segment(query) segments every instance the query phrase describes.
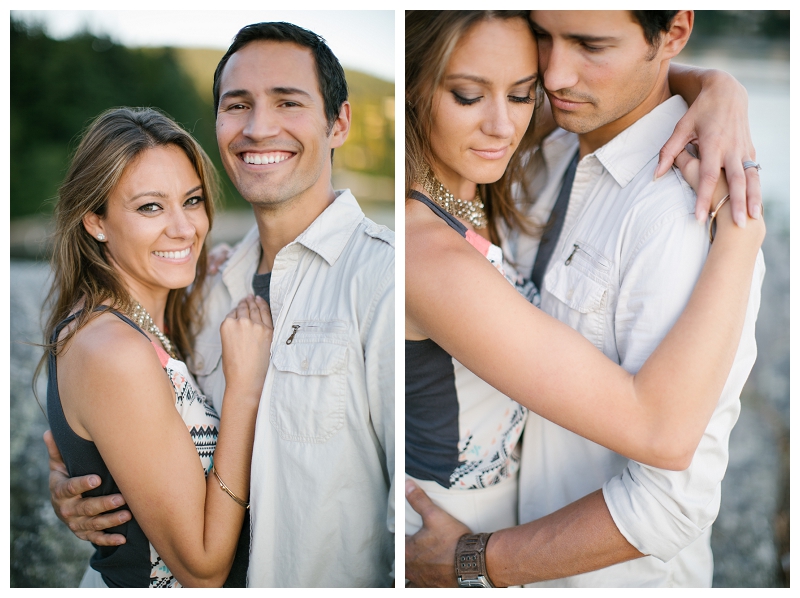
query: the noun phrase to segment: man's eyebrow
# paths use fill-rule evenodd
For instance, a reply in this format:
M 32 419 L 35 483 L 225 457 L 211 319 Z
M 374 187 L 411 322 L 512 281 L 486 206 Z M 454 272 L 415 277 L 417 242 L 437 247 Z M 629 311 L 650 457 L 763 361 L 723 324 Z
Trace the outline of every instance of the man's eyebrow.
M 239 98 L 246 97 L 250 97 L 251 93 L 246 90 L 242 89 L 236 89 L 227 91 L 221 95 L 220 100 L 220 104 L 224 100 L 232 97 Z
M 585 43 L 606 43 L 619 41 L 619 38 L 612 36 L 594 36 L 586 34 L 576 33 L 571 34 L 569 33 L 559 35 L 562 38 Z M 535 34 L 540 35 L 550 35 L 547 31 L 542 28 L 536 23 L 531 20 L 531 26 Z
M 484 85 L 489 85 L 492 83 L 487 79 L 473 75 L 458 73 L 446 76 L 446 80 L 459 79 L 464 79 Z M 523 78 L 513 83 L 513 85 L 519 85 L 525 83 L 534 81 L 538 78 L 538 74 L 535 73 Z
M 303 90 L 298 88 L 288 87 L 274 87 L 270 89 L 270 93 L 274 95 L 302 95 L 311 98 L 311 94 Z

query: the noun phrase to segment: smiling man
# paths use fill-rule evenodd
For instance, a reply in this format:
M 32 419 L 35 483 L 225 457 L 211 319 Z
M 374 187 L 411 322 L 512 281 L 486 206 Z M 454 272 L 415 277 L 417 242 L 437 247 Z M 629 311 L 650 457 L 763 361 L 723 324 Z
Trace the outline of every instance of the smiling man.
M 548 136 L 530 162 L 537 200 L 528 215 L 547 228 L 542 239 L 520 236 L 505 241 L 521 270 L 529 272 L 541 291 L 541 309 L 571 326 L 629 372 L 636 373 L 662 340 L 684 308 L 706 260 L 710 233 L 695 218 L 695 194 L 676 169 L 654 181 L 659 151 L 688 107 L 681 97 L 671 95 L 667 77 L 670 60 L 684 47 L 694 25 L 692 11 L 531 11 L 531 21 L 538 40 L 540 73 L 559 129 Z M 555 425 L 532 412 L 528 416 L 522 448 L 518 526 L 472 539 L 472 554 L 479 552 L 484 578 L 497 586 L 532 584 L 538 587 L 710 587 L 712 580 L 711 528 L 719 509 L 721 484 L 728 462 L 728 438 L 740 412 L 739 395 L 756 358 L 755 325 L 764 270 L 763 256 L 759 254 L 750 292 L 747 317 L 735 361 L 718 404 L 687 470 L 667 471 L 637 463 Z M 429 536 L 407 544 L 407 566 L 411 559 L 416 584 L 454 583 L 453 548 L 464 528 L 434 507 L 419 490 L 410 488 L 409 501 L 422 511 Z M 424 549 L 433 545 L 449 547 L 448 554 Z
M 367 219 L 349 190 L 333 191 L 331 180 L 332 153 L 345 142 L 351 123 L 344 70 L 320 36 L 289 23 L 259 23 L 241 29 L 215 71 L 214 90 L 218 146 L 227 173 L 241 194 L 253 207 L 256 223 L 208 286 L 204 304 L 206 324 L 197 338 L 193 368 L 199 383 L 220 413 L 225 384 L 221 362 L 220 322 L 250 292 L 262 296 L 270 305 L 275 328 L 270 364 L 258 411 L 251 471 L 251 524 L 244 528 L 228 585 L 240 584 L 245 568 L 249 587 L 383 587 L 393 583 L 394 475 L 394 232 Z M 110 506 L 58 507 L 59 501 L 83 489 L 84 480 L 53 490 L 57 513 L 96 513 Z M 103 518 L 69 521 L 72 529 L 104 529 L 118 520 Z M 113 542 L 95 535 L 92 541 Z

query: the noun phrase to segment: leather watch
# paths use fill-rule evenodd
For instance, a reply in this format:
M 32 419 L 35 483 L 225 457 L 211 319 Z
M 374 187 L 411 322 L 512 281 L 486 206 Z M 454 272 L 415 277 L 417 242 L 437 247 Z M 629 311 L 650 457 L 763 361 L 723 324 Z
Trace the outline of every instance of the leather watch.
M 461 536 L 457 544 L 455 556 L 455 569 L 458 587 L 481 587 L 490 588 L 494 587 L 488 576 L 486 568 L 485 551 L 491 533 L 480 533 L 478 534 L 466 534 Z

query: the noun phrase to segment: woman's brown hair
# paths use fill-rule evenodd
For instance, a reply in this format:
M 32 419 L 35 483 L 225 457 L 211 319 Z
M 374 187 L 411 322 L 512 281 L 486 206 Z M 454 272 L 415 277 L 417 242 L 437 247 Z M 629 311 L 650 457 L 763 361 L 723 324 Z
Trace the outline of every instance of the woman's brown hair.
M 205 209 L 211 226 L 218 185 L 215 169 L 206 154 L 192 136 L 167 116 L 152 108 L 132 108 L 123 107 L 109 110 L 99 115 L 86 129 L 72 158 L 67 175 L 59 190 L 55 211 L 55 228 L 53 236 L 51 266 L 53 279 L 46 304 L 50 309 L 45 329 L 45 354 L 36 370 L 37 375 L 46 360 L 48 352 L 58 354 L 69 339 L 99 313 L 93 311 L 98 305 L 109 304 L 112 308 L 126 310 L 132 298 L 106 256 L 105 245 L 94 238 L 84 228 L 83 219 L 89 212 L 104 216 L 109 196 L 120 180 L 126 168 L 148 149 L 165 146 L 175 146 L 184 152 L 194 168 L 201 182 Z M 205 243 L 198 257 L 196 279 L 190 287 L 170 290 L 164 316 L 165 327 L 178 353 L 187 360 L 193 356 L 193 343 L 201 318 L 200 299 L 207 266 L 207 248 Z M 58 324 L 71 313 L 80 302 L 84 307 L 70 331 L 61 339 L 51 343 L 51 337 Z
M 406 81 L 405 116 L 406 136 L 405 159 L 405 192 L 408 197 L 417 172 L 424 164 L 433 164 L 430 136 L 434 93 L 441 82 L 451 55 L 460 39 L 477 23 L 491 19 L 522 19 L 530 26 L 527 11 L 413 11 L 406 11 Z M 512 229 L 530 232 L 530 226 L 512 198 L 512 187 L 526 188 L 525 164 L 537 141 L 534 124 L 543 99 L 541 85 L 536 86 L 536 105 L 531 122 L 504 174 L 498 181 L 480 186 L 487 217 L 491 241 L 499 245 L 499 226 L 504 225 Z

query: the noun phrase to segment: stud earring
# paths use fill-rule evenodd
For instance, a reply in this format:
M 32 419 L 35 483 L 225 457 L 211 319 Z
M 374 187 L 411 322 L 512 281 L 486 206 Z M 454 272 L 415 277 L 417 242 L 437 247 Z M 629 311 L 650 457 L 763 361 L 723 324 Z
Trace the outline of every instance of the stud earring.
M 104 234 L 103 233 L 99 233 L 97 236 L 97 239 L 102 242 L 103 240 L 104 242 L 106 238 Z

